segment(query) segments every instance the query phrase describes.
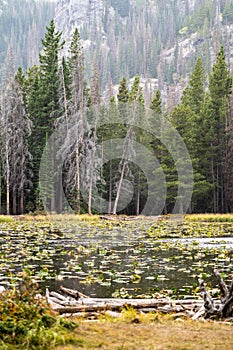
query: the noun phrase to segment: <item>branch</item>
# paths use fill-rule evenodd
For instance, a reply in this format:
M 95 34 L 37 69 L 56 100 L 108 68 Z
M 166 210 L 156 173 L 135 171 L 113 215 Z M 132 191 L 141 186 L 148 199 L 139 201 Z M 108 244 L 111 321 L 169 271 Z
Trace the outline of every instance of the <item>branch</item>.
M 228 288 L 226 284 L 223 280 L 218 270 L 214 270 L 214 273 L 217 278 L 219 286 L 220 286 L 220 290 L 222 295 L 222 301 L 224 302 L 228 298 L 229 292 Z

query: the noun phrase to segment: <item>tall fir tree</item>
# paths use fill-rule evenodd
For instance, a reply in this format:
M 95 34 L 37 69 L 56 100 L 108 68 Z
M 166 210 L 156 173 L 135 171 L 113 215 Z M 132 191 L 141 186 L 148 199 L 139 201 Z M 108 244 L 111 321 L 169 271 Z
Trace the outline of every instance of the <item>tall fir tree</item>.
M 54 125 L 56 120 L 60 114 L 59 103 L 59 65 L 58 60 L 59 56 L 59 52 L 62 48 L 64 43 L 61 39 L 61 33 L 56 30 L 54 20 L 51 20 L 50 25 L 46 27 L 46 32 L 43 40 L 42 38 L 43 50 L 39 56 L 40 66 L 39 72 L 35 77 L 29 97 L 29 107 L 30 117 L 33 123 L 33 129 L 31 139 L 33 154 L 33 172 L 34 176 L 33 181 L 34 197 L 39 195 L 39 171 L 41 158 L 47 138 L 51 135 L 54 130 Z M 50 208 L 53 212 L 55 208 L 55 200 L 53 190 L 51 189 L 52 192 L 47 194 L 51 197 L 51 203 Z M 51 153 L 52 158 L 56 156 Z M 37 95 L 35 99 L 33 95 Z
M 210 124 L 209 126 L 213 132 L 210 146 L 211 148 L 211 170 L 213 190 L 213 196 L 212 203 L 214 212 L 223 212 L 226 210 L 225 187 L 224 174 L 225 170 L 226 142 L 226 136 L 225 132 L 227 123 L 227 110 L 228 106 L 227 102 L 231 87 L 231 80 L 226 63 L 224 49 L 225 48 L 221 47 L 209 78 L 210 105 L 209 109 L 210 113 L 209 117 Z
M 194 69 L 190 77 L 189 83 L 187 87 L 185 89 L 182 96 L 182 102 L 184 105 L 188 105 L 192 111 L 198 115 L 200 115 L 201 110 L 203 106 L 205 94 L 205 83 L 206 77 L 201 58 L 198 58 L 195 65 Z
M 121 117 L 123 122 L 126 122 L 127 120 L 127 103 L 129 99 L 129 91 L 127 87 L 127 82 L 125 77 L 123 77 L 120 83 L 118 90 L 117 98 L 118 102 L 118 106 L 120 114 Z

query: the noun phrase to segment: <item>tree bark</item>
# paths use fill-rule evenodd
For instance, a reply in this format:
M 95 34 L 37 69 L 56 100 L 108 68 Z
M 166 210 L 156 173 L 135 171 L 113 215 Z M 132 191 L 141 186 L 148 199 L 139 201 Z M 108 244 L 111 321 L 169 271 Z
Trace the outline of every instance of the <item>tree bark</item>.
M 121 175 L 118 186 L 117 191 L 116 197 L 113 208 L 113 214 L 116 215 L 118 203 L 119 201 L 121 189 L 124 177 L 125 170 L 126 164 L 127 166 L 127 161 L 125 160 L 124 159 L 122 169 L 121 171 Z

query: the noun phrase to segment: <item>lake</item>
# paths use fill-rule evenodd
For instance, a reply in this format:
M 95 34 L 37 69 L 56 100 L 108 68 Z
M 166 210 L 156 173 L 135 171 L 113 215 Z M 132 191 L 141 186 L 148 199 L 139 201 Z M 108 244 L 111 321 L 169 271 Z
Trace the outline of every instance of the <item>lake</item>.
M 215 287 L 217 282 L 212 275 L 213 269 L 218 268 L 227 282 L 233 278 L 233 223 L 223 223 L 183 222 L 177 224 L 164 221 L 155 222 L 146 220 L 137 221 L 101 222 L 94 223 L 78 222 L 23 222 L 1 223 L 0 228 L 0 284 L 7 286 L 21 278 L 16 274 L 26 268 L 30 269 L 43 290 L 47 287 L 53 290 L 58 290 L 60 285 L 78 290 L 93 297 L 128 297 L 132 296 L 137 297 L 156 296 L 158 292 L 176 298 L 184 298 L 191 295 L 199 297 L 198 284 L 198 278 L 204 278 L 205 282 L 212 288 L 212 293 L 216 292 Z

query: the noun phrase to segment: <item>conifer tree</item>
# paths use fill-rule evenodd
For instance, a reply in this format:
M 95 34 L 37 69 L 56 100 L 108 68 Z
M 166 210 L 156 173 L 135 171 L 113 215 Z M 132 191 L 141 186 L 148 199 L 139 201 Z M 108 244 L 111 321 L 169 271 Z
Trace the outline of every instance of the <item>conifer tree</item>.
M 129 92 L 127 86 L 126 78 L 124 77 L 123 77 L 120 83 L 118 90 L 117 98 L 118 102 L 118 106 L 121 118 L 122 118 L 123 122 L 126 122 L 127 118 L 127 103 L 129 99 Z
M 161 94 L 160 90 L 157 90 L 151 101 L 150 105 L 150 109 L 154 111 L 154 113 L 159 115 L 160 117 L 162 114 L 162 103 Z
M 224 212 L 226 203 L 225 200 L 224 191 L 225 185 L 224 180 L 225 164 L 224 166 L 226 147 L 226 141 L 225 130 L 227 123 L 227 100 L 230 92 L 231 84 L 231 80 L 229 75 L 229 71 L 226 65 L 225 56 L 223 47 L 221 47 L 209 78 L 210 106 L 209 108 L 210 112 L 210 124 L 209 126 L 213 132 L 213 137 L 211 141 L 211 168 L 213 191 L 213 208 L 214 212 Z
M 226 206 L 226 211 L 233 212 L 233 93 L 231 88 L 231 93 L 229 98 L 229 102 L 228 121 L 226 130 L 227 142 L 226 152 L 225 167 L 225 184 Z
M 46 141 L 46 138 L 50 136 L 54 129 L 56 120 L 59 116 L 60 112 L 59 107 L 59 69 L 58 58 L 59 52 L 63 46 L 64 42 L 61 41 L 61 33 L 56 31 L 55 27 L 54 20 L 51 20 L 50 25 L 46 29 L 45 37 L 42 40 L 43 50 L 39 56 L 40 64 L 39 74 L 35 76 L 29 98 L 29 105 L 30 117 L 33 123 L 33 128 L 31 140 L 32 140 L 33 158 L 33 172 L 34 176 L 33 180 L 34 190 L 34 197 L 38 191 L 38 185 L 40 161 Z M 55 208 L 55 200 L 53 190 L 51 189 L 52 192 L 48 194 L 51 199 L 50 209 L 53 211 Z M 55 157 L 52 151 L 51 153 L 51 158 Z M 36 94 L 36 98 L 32 97 Z
M 192 111 L 198 115 L 200 115 L 201 109 L 202 109 L 205 95 L 205 73 L 204 69 L 202 65 L 202 59 L 198 58 L 195 66 L 190 78 L 188 86 L 185 89 L 182 96 L 182 103 L 187 106 L 189 106 Z

